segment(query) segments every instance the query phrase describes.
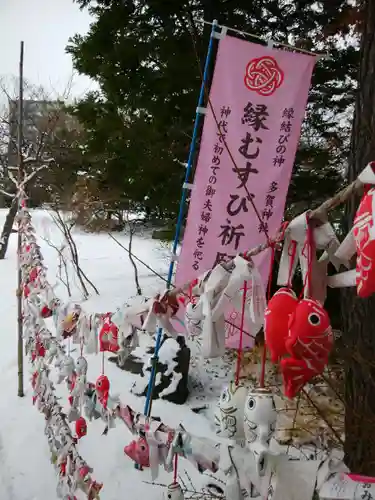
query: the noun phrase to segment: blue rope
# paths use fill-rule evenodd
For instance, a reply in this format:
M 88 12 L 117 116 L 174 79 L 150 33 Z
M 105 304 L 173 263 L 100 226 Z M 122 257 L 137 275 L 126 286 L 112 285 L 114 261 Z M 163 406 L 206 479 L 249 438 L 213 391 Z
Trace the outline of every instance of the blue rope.
M 192 140 L 190 145 L 189 154 L 186 170 L 184 184 L 188 183 L 192 168 L 200 122 L 202 114 L 199 109 L 204 105 L 205 89 L 209 76 L 209 68 L 214 46 L 214 34 L 216 31 L 217 21 L 213 20 L 212 29 L 206 58 L 203 76 L 195 119 Z M 156 366 L 158 358 L 158 353 L 161 345 L 163 329 L 159 327 L 157 334 L 155 349 L 152 359 L 152 365 L 150 378 L 147 391 L 144 412 L 145 416 L 150 416 L 152 403 L 152 394 L 154 387 L 156 372 Z M 173 257 L 176 255 L 184 214 L 185 204 L 188 190 L 183 187 L 180 203 L 178 216 L 176 226 L 176 230 L 172 250 Z M 170 264 L 167 280 L 167 290 L 171 286 L 174 268 L 174 260 L 172 257 Z

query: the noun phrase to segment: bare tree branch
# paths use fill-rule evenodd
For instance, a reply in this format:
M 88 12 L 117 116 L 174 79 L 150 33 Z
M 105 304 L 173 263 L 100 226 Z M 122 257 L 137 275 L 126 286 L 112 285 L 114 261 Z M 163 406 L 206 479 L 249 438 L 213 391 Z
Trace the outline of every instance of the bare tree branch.
M 8 197 L 13 198 L 17 195 L 9 193 L 2 189 L 0 189 L 0 194 L 1 194 Z
M 49 246 L 55 250 L 58 254 L 59 260 L 57 276 L 61 283 L 66 287 L 69 298 L 72 297 L 70 284 L 69 279 L 68 267 L 65 255 L 64 256 L 65 245 L 62 245 L 60 248 L 53 244 L 49 239 L 45 237 L 40 238 Z M 62 271 L 64 271 L 64 276 L 63 278 Z
M 127 214 L 126 219 L 129 229 L 129 234 L 128 253 L 129 259 L 131 263 L 134 270 L 134 276 L 137 292 L 137 293 L 140 297 L 142 294 L 142 290 L 140 286 L 139 279 L 139 275 L 137 266 L 133 257 L 132 251 L 133 237 L 137 229 L 137 225 L 139 221 L 139 219 L 135 219 L 131 221 L 130 222 L 129 215 L 130 214 Z
M 77 247 L 75 242 L 71 233 L 73 227 L 75 223 L 73 222 L 69 224 L 65 222 L 58 208 L 54 206 L 53 210 L 53 214 L 50 214 L 53 220 L 56 225 L 60 230 L 64 236 L 70 251 L 72 263 L 76 272 L 77 277 L 78 277 L 84 298 L 87 299 L 90 295 L 87 288 L 86 283 L 90 285 L 97 295 L 99 295 L 99 291 L 82 269 L 79 263 L 79 255 Z

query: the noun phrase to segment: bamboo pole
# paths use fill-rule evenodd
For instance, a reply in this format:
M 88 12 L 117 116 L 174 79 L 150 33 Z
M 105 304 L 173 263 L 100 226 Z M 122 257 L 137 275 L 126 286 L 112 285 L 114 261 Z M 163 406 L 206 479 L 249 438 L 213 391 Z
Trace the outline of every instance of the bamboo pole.
M 323 223 L 328 220 L 328 212 L 332 210 L 338 206 L 346 202 L 354 196 L 362 193 L 364 185 L 359 179 L 357 179 L 341 190 L 335 195 L 324 202 L 315 210 L 311 211 L 310 216 L 310 220 Z
M 18 288 L 17 298 L 18 320 L 18 397 L 24 397 L 24 381 L 23 358 L 23 333 L 22 288 L 22 278 L 20 261 L 20 257 L 22 240 L 20 228 L 18 226 L 18 242 L 17 246 L 18 258 Z M 22 149 L 23 143 L 23 77 L 24 55 L 24 42 L 21 40 L 20 49 L 19 72 L 19 88 L 18 111 L 18 185 L 20 186 L 24 176 L 24 170 Z M 17 193 L 19 207 L 21 200 L 21 194 Z

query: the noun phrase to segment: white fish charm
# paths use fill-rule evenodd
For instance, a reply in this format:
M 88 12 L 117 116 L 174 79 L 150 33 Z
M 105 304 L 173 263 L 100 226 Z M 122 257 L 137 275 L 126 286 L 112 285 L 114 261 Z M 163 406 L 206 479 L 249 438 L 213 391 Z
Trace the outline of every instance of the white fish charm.
M 71 377 L 74 372 L 75 366 L 74 359 L 70 356 L 65 356 L 61 361 L 59 364 L 59 371 L 57 383 L 61 383 L 65 378 Z
M 276 408 L 273 396 L 271 392 L 265 389 L 257 389 L 249 391 L 246 399 L 244 411 L 244 431 L 248 448 L 255 452 L 259 449 L 264 450 L 269 448 L 269 443 L 275 432 L 277 415 Z
M 247 389 L 241 385 L 236 386 L 235 382 L 231 382 L 222 392 L 218 403 L 217 404 L 217 410 L 215 413 L 215 423 L 221 430 L 217 433 L 223 437 L 235 440 L 239 444 L 243 443 L 245 438 L 244 425 L 244 407 L 247 394 Z
M 167 487 L 167 491 L 164 493 L 163 498 L 165 500 L 184 500 L 184 494 L 181 487 L 178 483 L 172 483 Z

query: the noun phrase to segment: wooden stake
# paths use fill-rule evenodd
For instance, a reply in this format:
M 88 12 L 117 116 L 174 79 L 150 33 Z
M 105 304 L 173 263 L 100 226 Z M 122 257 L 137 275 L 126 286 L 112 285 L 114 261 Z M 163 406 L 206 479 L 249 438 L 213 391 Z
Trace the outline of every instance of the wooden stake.
M 22 288 L 22 278 L 20 260 L 21 245 L 22 243 L 20 228 L 18 226 L 18 243 L 17 247 L 18 257 L 18 288 L 17 292 L 18 320 L 18 396 L 23 398 L 24 394 L 23 353 L 23 333 Z M 22 147 L 23 145 L 23 75 L 24 49 L 24 42 L 21 40 L 20 49 L 19 72 L 19 89 L 18 112 L 18 185 L 20 185 L 24 176 Z M 19 206 L 20 208 L 21 197 L 20 193 L 17 193 Z

